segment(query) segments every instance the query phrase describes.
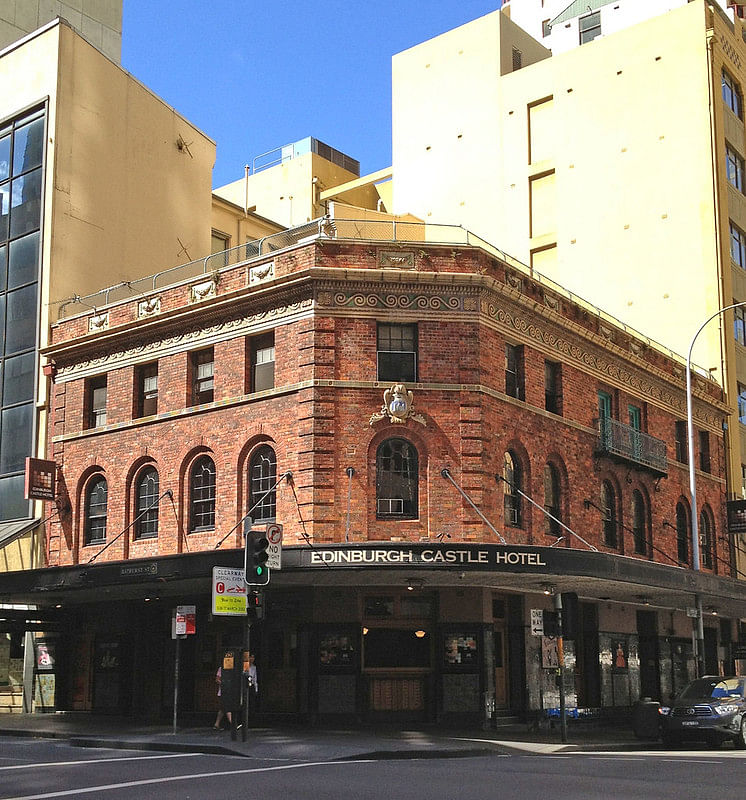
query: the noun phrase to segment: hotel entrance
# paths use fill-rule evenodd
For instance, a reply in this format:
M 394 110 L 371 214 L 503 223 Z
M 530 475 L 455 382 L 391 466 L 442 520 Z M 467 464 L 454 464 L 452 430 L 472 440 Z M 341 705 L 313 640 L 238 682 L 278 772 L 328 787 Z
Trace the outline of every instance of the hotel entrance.
M 494 689 L 495 705 L 496 712 L 505 711 L 509 705 L 509 681 L 506 622 L 506 605 L 504 596 L 493 596 L 492 606 L 493 626 Z
M 434 629 L 433 624 L 434 598 L 428 594 L 413 593 L 414 589 L 404 594 L 370 595 L 363 597 L 362 620 L 362 675 L 366 717 L 373 719 L 425 721 L 433 690 Z

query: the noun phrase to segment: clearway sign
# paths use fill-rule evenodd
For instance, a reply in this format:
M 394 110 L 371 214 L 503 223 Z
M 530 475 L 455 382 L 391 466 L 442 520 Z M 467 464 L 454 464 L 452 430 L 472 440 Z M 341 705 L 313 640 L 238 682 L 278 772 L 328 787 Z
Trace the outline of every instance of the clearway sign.
M 212 591 L 212 615 L 231 615 L 246 616 L 246 588 L 243 569 L 228 568 L 215 566 L 213 570 Z

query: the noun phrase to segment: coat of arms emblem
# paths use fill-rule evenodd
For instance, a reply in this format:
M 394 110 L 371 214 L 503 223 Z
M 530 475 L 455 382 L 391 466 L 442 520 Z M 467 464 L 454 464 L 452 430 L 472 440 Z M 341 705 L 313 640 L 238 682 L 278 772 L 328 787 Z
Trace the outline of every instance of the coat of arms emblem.
M 380 411 L 371 415 L 369 425 L 373 425 L 380 420 L 387 418 L 393 423 L 405 423 L 409 418 L 426 426 L 426 420 L 422 415 L 414 411 L 413 404 L 413 394 L 403 383 L 397 383 L 384 391 L 383 402 Z

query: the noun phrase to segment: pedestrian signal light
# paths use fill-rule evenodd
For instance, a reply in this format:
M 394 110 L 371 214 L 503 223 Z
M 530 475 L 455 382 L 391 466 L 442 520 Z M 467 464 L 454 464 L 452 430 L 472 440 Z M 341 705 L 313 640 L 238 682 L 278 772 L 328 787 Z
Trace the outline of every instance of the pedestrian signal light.
M 245 584 L 250 585 L 260 586 L 269 584 L 270 571 L 266 564 L 269 555 L 267 550 L 269 543 L 267 538 L 262 531 L 248 530 L 246 537 L 245 564 Z

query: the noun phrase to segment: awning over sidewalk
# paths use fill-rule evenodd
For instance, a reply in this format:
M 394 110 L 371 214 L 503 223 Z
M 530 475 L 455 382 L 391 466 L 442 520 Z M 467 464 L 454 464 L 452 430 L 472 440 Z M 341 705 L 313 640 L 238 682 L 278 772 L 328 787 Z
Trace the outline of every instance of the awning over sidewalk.
M 33 519 L 19 520 L 0 523 L 0 548 L 4 547 L 11 543 L 16 539 L 40 524 L 40 518 Z
M 480 586 L 522 593 L 540 593 L 549 583 L 559 592 L 572 591 L 589 600 L 607 600 L 684 611 L 692 606 L 694 593 L 700 594 L 704 606 L 723 616 L 746 619 L 746 581 L 620 555 L 563 548 L 499 545 L 382 542 L 357 544 L 295 545 L 282 548 L 283 571 L 272 571 L 271 588 L 370 586 L 405 586 L 414 579 L 421 588 Z M 128 560 L 66 566 L 0 574 L 0 603 L 26 603 L 47 608 L 62 603 L 84 604 L 149 597 L 181 597 L 211 592 L 213 566 L 242 568 L 243 549 L 227 549 Z

